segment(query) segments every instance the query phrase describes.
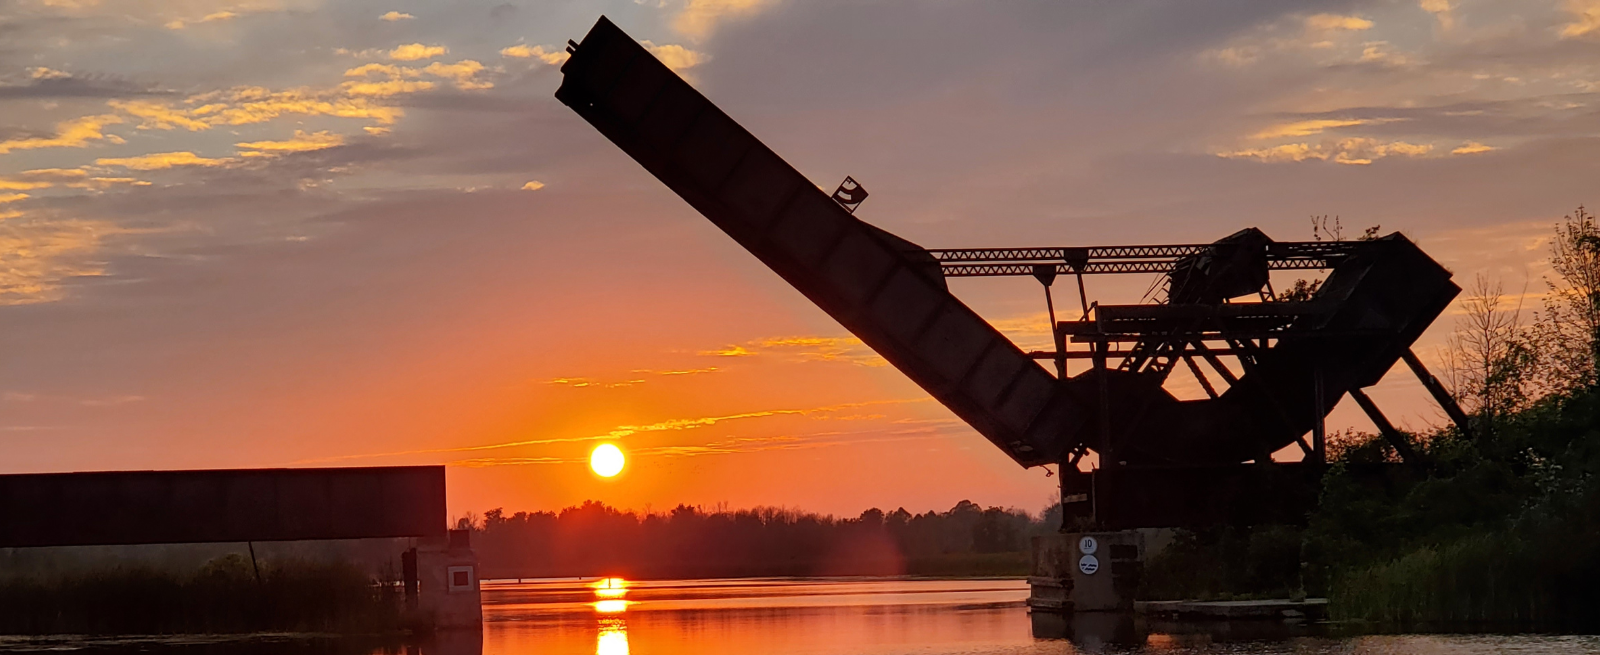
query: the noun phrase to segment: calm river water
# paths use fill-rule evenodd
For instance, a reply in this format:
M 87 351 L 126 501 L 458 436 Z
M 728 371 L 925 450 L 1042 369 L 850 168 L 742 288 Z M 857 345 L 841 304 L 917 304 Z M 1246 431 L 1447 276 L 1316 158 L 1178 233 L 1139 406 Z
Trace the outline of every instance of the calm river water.
M 1510 635 L 1363 635 L 1338 626 L 1288 626 L 1274 622 L 1219 624 L 1121 622 L 1084 614 L 1072 625 L 1029 614 L 1023 603 L 1028 591 L 1020 580 L 932 580 L 790 579 L 628 582 L 590 579 L 484 583 L 484 632 L 444 633 L 418 644 L 310 635 L 203 635 L 135 637 L 0 637 L 0 651 L 84 655 L 930 655 L 1064 655 L 1082 653 L 1189 655 L 1303 654 L 1308 655 L 1466 655 L 1509 653 L 1536 655 L 1600 653 L 1600 636 L 1522 634 Z
M 1525 655 L 1600 653 L 1600 636 L 1522 635 L 1337 635 L 1322 627 L 1301 628 L 1271 624 L 1195 625 L 1080 621 L 1075 625 L 1033 621 L 1024 605 L 1027 584 L 1018 580 L 730 580 L 633 582 L 611 579 L 486 583 L 482 655 L 584 654 L 607 655 L 755 654 L 792 655 L 1030 655 L 1080 653 L 1244 654 L 1271 653 L 1363 655 L 1516 653 Z

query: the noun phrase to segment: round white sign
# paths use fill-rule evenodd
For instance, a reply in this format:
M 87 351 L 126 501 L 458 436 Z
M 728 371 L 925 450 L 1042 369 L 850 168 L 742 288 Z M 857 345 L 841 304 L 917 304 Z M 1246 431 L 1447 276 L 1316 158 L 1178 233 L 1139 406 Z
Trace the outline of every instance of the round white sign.
M 1091 536 L 1083 536 L 1079 542 L 1079 548 L 1081 553 L 1085 555 L 1092 555 L 1096 553 L 1098 546 L 1097 540 Z
M 1100 565 L 1097 558 L 1092 555 L 1083 555 L 1078 562 L 1078 566 L 1081 572 L 1086 575 L 1092 575 L 1098 571 Z

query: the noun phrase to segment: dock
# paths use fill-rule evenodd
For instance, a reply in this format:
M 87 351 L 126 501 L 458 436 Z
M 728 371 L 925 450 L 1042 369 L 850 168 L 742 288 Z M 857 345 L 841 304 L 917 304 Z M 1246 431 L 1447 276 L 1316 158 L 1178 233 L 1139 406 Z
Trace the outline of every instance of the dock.
M 1319 619 L 1326 616 L 1328 601 L 1324 598 L 1308 598 L 1302 601 L 1286 599 L 1244 600 L 1234 601 L 1138 601 L 1133 604 L 1135 613 L 1151 616 L 1229 620 L 1260 620 Z

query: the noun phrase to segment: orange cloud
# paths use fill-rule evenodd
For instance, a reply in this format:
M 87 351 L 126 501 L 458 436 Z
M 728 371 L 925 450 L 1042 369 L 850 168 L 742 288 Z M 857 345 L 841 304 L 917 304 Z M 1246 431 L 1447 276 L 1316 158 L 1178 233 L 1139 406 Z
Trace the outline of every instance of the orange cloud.
M 1384 142 L 1368 138 L 1348 138 L 1315 145 L 1303 143 L 1284 144 L 1267 148 L 1251 149 L 1217 153 L 1219 157 L 1253 159 L 1268 163 L 1298 162 L 1310 160 L 1330 161 L 1341 164 L 1356 165 L 1370 164 L 1377 159 L 1393 156 L 1418 157 L 1428 155 L 1434 146 L 1426 144 L 1414 144 L 1400 141 Z
M 697 40 L 705 39 L 713 32 L 717 24 L 729 18 L 751 15 L 770 4 L 769 0 L 688 0 L 672 21 L 673 28 L 683 34 Z
M 419 43 L 412 43 L 399 46 L 387 52 L 386 56 L 390 59 L 400 61 L 412 61 L 432 58 L 449 53 L 448 47 L 440 45 L 426 45 Z
M 1565 6 L 1566 11 L 1573 15 L 1573 20 L 1562 27 L 1560 37 L 1564 39 L 1569 38 L 1588 37 L 1600 33 L 1600 0 L 1568 0 Z
M 69 147 L 80 148 L 96 141 L 105 141 L 119 144 L 125 142 L 119 136 L 104 133 L 105 126 L 124 122 L 121 118 L 113 114 L 88 116 L 61 122 L 56 125 L 56 134 L 48 137 L 27 137 L 0 141 L 0 155 L 16 150 Z
M 190 166 L 212 167 L 226 165 L 233 160 L 204 158 L 187 151 L 156 153 L 126 158 L 102 158 L 95 161 L 97 166 L 114 166 L 143 171 L 156 170 Z
M 1322 31 L 1361 31 L 1369 29 L 1374 25 L 1372 21 L 1358 17 L 1323 13 L 1307 17 L 1305 21 L 1307 29 Z
M 142 119 L 140 129 L 153 129 L 169 130 L 180 127 L 192 131 L 198 131 L 208 129 L 210 125 L 202 121 L 192 119 L 181 110 L 177 110 L 165 105 L 149 101 L 134 101 L 112 100 L 108 104 L 113 108 Z
M 1498 148 L 1473 141 L 1470 141 L 1450 151 L 1452 155 L 1465 155 L 1478 154 L 1497 150 Z
M 460 60 L 454 64 L 446 64 L 439 62 L 433 62 L 421 70 L 425 73 L 443 78 L 450 79 L 458 89 L 467 90 L 474 90 L 492 88 L 494 83 L 475 78 L 477 74 L 484 70 L 484 65 L 474 60 Z
M 81 168 L 77 169 L 50 168 L 28 170 L 16 175 L 0 178 L 0 190 L 9 190 L 22 191 L 49 188 L 59 185 L 71 188 L 92 189 L 102 189 L 119 185 L 145 186 L 151 183 L 131 178 L 91 177 L 89 172 Z
M 344 144 L 344 138 L 340 135 L 325 131 L 307 133 L 301 130 L 296 130 L 292 139 L 281 141 L 264 141 L 236 143 L 236 147 L 247 150 L 241 155 L 248 157 L 274 156 L 297 152 L 315 151 L 338 146 Z
M 410 14 L 397 11 L 390 11 L 379 16 L 380 20 L 394 22 L 394 21 L 409 20 L 413 19 L 416 17 Z
M 646 40 L 640 43 L 668 68 L 678 71 L 689 69 L 710 60 L 709 55 L 686 48 L 680 45 L 669 44 L 657 45 L 650 41 Z
M 105 272 L 93 255 L 99 250 L 103 237 L 126 232 L 107 222 L 78 220 L 55 221 L 39 219 L 16 220 L 23 215 L 19 212 L 11 212 L 0 223 L 0 305 L 30 304 L 58 300 L 63 294 L 62 284 L 66 279 L 101 275 Z
M 563 50 L 548 51 L 542 46 L 530 46 L 522 44 L 502 48 L 499 52 L 503 57 L 516 58 L 536 58 L 547 64 L 554 66 L 562 64 L 571 56 Z
M 1270 127 L 1251 136 L 1252 139 L 1270 139 L 1288 137 L 1301 137 L 1319 134 L 1326 130 L 1344 127 L 1394 122 L 1399 119 L 1314 119 L 1281 124 Z
M 191 21 L 186 21 L 182 19 L 175 19 L 165 24 L 165 27 L 176 30 L 183 29 L 190 24 L 207 23 L 212 22 L 229 20 L 238 16 L 235 12 L 223 10 L 206 15 L 199 19 Z

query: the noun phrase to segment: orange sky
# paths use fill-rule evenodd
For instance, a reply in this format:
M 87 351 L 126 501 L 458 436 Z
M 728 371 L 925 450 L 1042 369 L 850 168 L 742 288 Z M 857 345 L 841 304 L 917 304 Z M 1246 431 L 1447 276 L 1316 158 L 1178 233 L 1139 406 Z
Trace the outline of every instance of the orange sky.
M 1536 304 L 1549 226 L 1594 192 L 1600 85 L 1600 6 L 1589 2 L 1242 2 L 1221 10 L 1158 3 L 1026 2 L 986 5 L 768 0 L 563 3 L 423 2 L 21 0 L 0 7 L 8 47 L 0 55 L 0 380 L 0 456 L 7 471 L 448 463 L 451 512 L 554 509 L 590 498 L 640 510 L 684 504 L 779 505 L 851 515 L 868 506 L 945 510 L 960 500 L 1038 510 L 1051 501 L 1054 480 L 1017 466 L 876 357 L 553 99 L 564 44 L 606 13 L 824 188 L 851 174 L 873 192 L 859 216 L 928 247 L 1206 242 L 1253 224 L 1282 240 L 1309 239 L 1308 215 L 1339 215 L 1352 235 L 1372 224 L 1406 232 L 1466 283 L 1485 273 Z M 1027 346 L 1043 345 L 1043 304 L 1035 282 L 1024 280 L 955 281 L 954 292 Z M 1372 394 L 1398 424 L 1420 427 L 1440 420 L 1415 381 L 1395 373 Z M 585 454 L 600 438 L 618 441 L 633 457 L 623 476 L 603 482 L 588 473 Z M 1111 302 L 1134 302 L 1149 280 L 1091 279 L 1091 294 Z M 1447 315 L 1417 348 L 1430 361 L 1452 325 Z M 1332 427 L 1370 428 L 1349 401 L 1336 409 Z

